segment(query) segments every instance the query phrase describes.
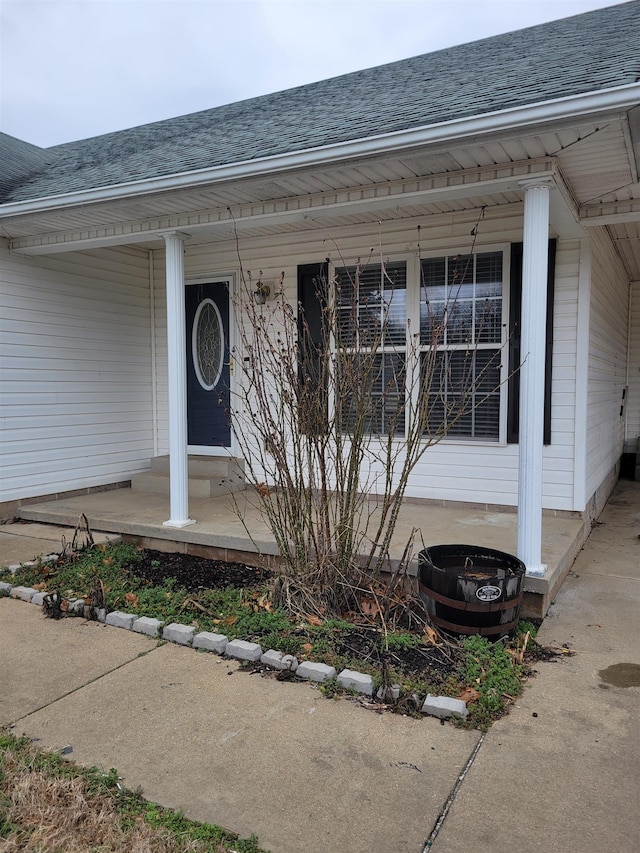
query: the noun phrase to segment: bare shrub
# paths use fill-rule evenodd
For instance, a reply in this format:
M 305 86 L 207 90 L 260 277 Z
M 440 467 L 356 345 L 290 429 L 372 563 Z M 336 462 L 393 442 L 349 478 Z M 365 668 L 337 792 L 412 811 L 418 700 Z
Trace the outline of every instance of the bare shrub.
M 275 588 L 276 600 L 293 612 L 333 615 L 359 609 L 363 596 L 370 598 L 383 571 L 393 573 L 392 590 L 405 589 L 401 579 L 412 554 L 409 544 L 400 560 L 391 560 L 390 547 L 411 473 L 429 448 L 460 429 L 493 404 L 501 383 L 502 323 L 497 323 L 498 344 L 489 348 L 482 342 L 496 338 L 496 300 L 478 298 L 473 264 L 477 226 L 469 254 L 448 259 L 446 275 L 423 262 L 419 329 L 413 328 L 406 312 L 406 265 L 389 261 L 380 250 L 348 263 L 334 245 L 339 260 L 332 264 L 327 258 L 313 284 L 319 316 L 309 317 L 288 302 L 283 271 L 274 298 L 261 304 L 253 296 L 263 283 L 243 269 L 238 246 L 241 274 L 236 300 L 237 342 L 233 358 L 240 375 L 239 390 L 232 396 L 231 419 L 252 482 L 282 558 L 283 570 Z

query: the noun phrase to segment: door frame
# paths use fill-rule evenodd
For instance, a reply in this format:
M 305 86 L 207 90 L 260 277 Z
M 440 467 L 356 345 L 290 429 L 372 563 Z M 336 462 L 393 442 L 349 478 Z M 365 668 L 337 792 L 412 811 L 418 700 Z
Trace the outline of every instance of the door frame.
M 237 291 L 237 277 L 235 273 L 226 272 L 217 274 L 197 275 L 184 276 L 185 294 L 187 286 L 202 284 L 210 284 L 223 282 L 227 284 L 229 292 L 229 320 L 228 339 L 230 361 L 236 344 L 236 336 L 235 298 Z M 208 456 L 226 456 L 237 457 L 239 452 L 238 445 L 232 423 L 230 429 L 230 447 L 214 446 L 187 445 L 187 451 L 189 455 Z M 230 393 L 232 400 L 237 391 L 237 376 L 232 364 L 230 375 Z M 186 330 L 188 337 L 190 330 Z

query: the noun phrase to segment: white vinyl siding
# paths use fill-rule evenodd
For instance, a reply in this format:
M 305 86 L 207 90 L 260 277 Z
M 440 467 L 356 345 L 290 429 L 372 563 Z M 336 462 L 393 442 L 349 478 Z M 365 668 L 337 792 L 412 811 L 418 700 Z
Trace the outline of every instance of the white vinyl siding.
M 146 467 L 153 450 L 151 335 L 149 292 L 148 253 L 137 249 L 107 249 L 55 255 L 37 260 L 9 254 L 5 241 L 0 241 L 0 390 L 2 406 L 0 460 L 1 489 L 0 500 L 13 500 L 129 480 L 131 474 Z
M 593 494 L 617 463 L 623 450 L 624 422 L 621 412 L 623 392 L 626 383 L 629 285 L 628 276 L 616 254 L 606 230 L 594 228 L 592 233 L 591 264 L 591 297 L 587 417 L 587 497 Z
M 377 253 L 393 259 L 407 258 L 407 276 L 419 276 L 417 230 L 403 221 L 389 221 L 375 226 L 349 226 L 268 238 L 240 237 L 239 250 L 245 272 L 251 269 L 254 280 L 261 269 L 263 280 L 277 282 L 283 270 L 287 297 L 292 307 L 297 304 L 297 265 L 323 262 L 328 255 L 336 266 L 352 265 L 361 257 L 367 257 L 374 241 Z M 571 510 L 583 508 L 574 506 L 574 435 L 577 299 L 579 242 L 559 241 L 557 245 L 554 329 L 554 369 L 552 385 L 552 444 L 544 449 L 543 501 L 546 508 Z M 492 441 L 485 442 L 450 439 L 430 449 L 413 471 L 407 495 L 415 497 L 513 506 L 517 505 L 518 446 Z M 436 216 L 421 220 L 420 247 L 422 256 L 452 254 L 470 249 L 470 233 L 477 223 L 477 213 Z M 155 282 L 156 346 L 158 374 L 159 452 L 167 452 L 166 315 L 163 250 L 154 253 Z M 187 277 L 214 277 L 240 271 L 235 241 L 230 240 L 207 244 L 186 244 L 185 273 Z M 488 209 L 480 225 L 475 250 L 481 252 L 522 240 L 522 204 Z

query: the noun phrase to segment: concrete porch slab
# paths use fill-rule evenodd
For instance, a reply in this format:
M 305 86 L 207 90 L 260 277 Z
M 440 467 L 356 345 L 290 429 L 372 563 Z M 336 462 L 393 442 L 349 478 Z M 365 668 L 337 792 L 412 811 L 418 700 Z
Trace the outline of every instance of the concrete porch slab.
M 75 525 L 79 514 L 85 513 L 93 530 L 113 532 L 136 538 L 142 545 L 163 550 L 176 550 L 221 559 L 269 564 L 278 553 L 275 540 L 261 513 L 259 494 L 252 490 L 212 498 L 190 499 L 189 514 L 197 523 L 181 529 L 163 527 L 163 523 L 169 516 L 168 497 L 159 494 L 132 492 L 129 488 L 109 491 L 23 506 L 19 511 L 21 518 L 50 524 Z M 514 513 L 464 506 L 442 506 L 411 500 L 403 505 L 391 546 L 391 557 L 396 561 L 400 559 L 413 530 L 417 531 L 414 544 L 415 555 L 422 548 L 432 545 L 457 543 L 478 544 L 515 554 L 517 539 L 517 517 Z M 549 566 L 544 578 L 526 578 L 523 615 L 542 617 L 586 538 L 584 523 L 581 519 L 547 515 L 543 519 L 543 561 Z M 414 554 L 414 573 L 418 567 Z

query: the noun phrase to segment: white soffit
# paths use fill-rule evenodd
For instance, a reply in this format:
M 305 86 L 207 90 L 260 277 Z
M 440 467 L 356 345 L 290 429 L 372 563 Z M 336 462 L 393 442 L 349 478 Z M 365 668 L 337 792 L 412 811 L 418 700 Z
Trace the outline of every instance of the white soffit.
M 437 175 L 277 200 L 234 205 L 231 213 L 226 207 L 190 212 L 133 222 L 125 222 L 23 237 L 11 240 L 11 250 L 26 254 L 44 254 L 105 246 L 156 241 L 161 232 L 174 229 L 187 232 L 196 240 L 199 234 L 208 239 L 217 235 L 232 236 L 235 228 L 241 234 L 259 233 L 262 228 L 288 230 L 305 227 L 328 226 L 345 222 L 345 217 L 356 217 L 356 222 L 383 216 L 418 215 L 422 211 L 440 212 L 438 205 L 459 202 L 459 208 L 481 206 L 496 195 L 503 197 L 503 202 L 517 201 L 520 197 L 520 180 L 554 175 L 554 162 L 552 158 L 538 160 L 466 170 Z

